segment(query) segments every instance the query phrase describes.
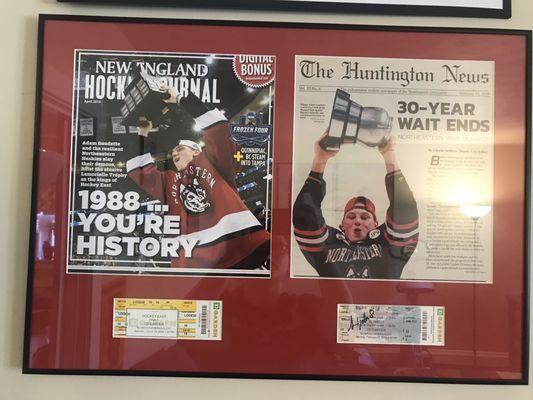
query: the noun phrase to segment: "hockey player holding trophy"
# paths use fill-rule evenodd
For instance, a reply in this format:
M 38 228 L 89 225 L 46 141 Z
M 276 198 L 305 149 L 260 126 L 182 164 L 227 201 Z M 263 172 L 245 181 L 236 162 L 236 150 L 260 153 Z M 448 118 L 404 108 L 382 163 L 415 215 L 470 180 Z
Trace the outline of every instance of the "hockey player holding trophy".
M 418 238 L 418 214 L 416 202 L 396 160 L 395 149 L 395 136 L 391 135 L 392 121 L 386 110 L 378 107 L 364 107 L 350 99 L 350 95 L 337 88 L 329 128 L 314 142 L 314 155 L 310 172 L 293 206 L 293 216 L 294 234 L 298 245 L 304 256 L 321 277 L 387 279 L 400 279 L 404 267 L 410 258 L 417 244 Z M 327 165 L 347 143 L 360 143 L 366 146 L 376 148 L 381 155 L 386 168 L 385 185 L 390 205 L 386 213 L 386 221 L 380 224 L 376 217 L 376 209 L 374 203 L 364 195 L 356 194 L 345 203 L 343 217 L 338 228 L 328 225 L 324 219 L 321 208 L 322 202 L 326 194 L 326 183 L 322 177 Z
M 125 102 L 122 111 L 125 125 L 138 125 L 145 152 L 127 161 L 127 175 L 144 191 L 167 206 L 170 214 L 180 216 L 181 235 L 175 238 L 190 245 L 193 249 L 180 249 L 179 256 L 172 258 L 170 266 L 180 268 L 241 269 L 259 269 L 269 268 L 268 261 L 270 238 L 269 234 L 240 198 L 235 185 L 235 168 L 234 157 L 236 146 L 230 135 L 228 121 L 222 112 L 217 109 L 210 109 L 193 93 L 183 96 L 174 88 L 160 84 L 155 78 L 142 72 L 135 77 L 126 90 Z M 184 138 L 179 131 L 169 154 L 171 160 L 170 169 L 162 171 L 158 170 L 153 159 L 150 138 L 152 128 L 159 124 L 171 124 L 178 106 L 193 118 L 197 127 L 201 129 L 201 143 Z

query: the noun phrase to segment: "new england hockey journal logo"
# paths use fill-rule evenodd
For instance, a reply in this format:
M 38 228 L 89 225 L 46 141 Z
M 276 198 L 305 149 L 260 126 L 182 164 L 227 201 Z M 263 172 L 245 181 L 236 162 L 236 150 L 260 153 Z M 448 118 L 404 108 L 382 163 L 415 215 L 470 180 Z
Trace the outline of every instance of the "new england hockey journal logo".
M 230 125 L 230 131 L 233 139 L 238 145 L 253 146 L 261 146 L 266 144 L 269 140 L 272 130 L 272 125 L 263 123 L 261 115 L 250 112 L 245 115 L 240 115 L 239 123 Z

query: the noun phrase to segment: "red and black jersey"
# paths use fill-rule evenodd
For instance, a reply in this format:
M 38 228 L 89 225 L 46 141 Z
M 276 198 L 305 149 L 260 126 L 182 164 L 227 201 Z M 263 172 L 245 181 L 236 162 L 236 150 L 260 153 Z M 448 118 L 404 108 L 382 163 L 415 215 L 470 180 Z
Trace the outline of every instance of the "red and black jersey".
M 297 198 L 293 208 L 293 217 L 294 233 L 298 246 L 307 260 L 322 277 L 388 279 L 400 279 L 402 271 L 416 247 L 418 239 L 418 214 L 416 202 L 403 174 L 398 170 L 385 176 L 385 183 L 390 203 L 387 213 L 385 223 L 370 231 L 365 239 L 354 243 L 349 242 L 342 231 L 327 225 L 322 215 L 321 204 L 326 192 L 326 184 L 321 174 L 311 172 Z
M 262 265 L 242 265 L 242 261 L 251 255 L 256 249 L 269 241 L 269 234 L 242 201 L 235 189 L 235 166 L 233 157 L 236 149 L 229 133 L 228 121 L 218 109 L 209 110 L 196 98 L 191 100 L 190 96 L 180 104 L 194 117 L 197 126 L 203 129 L 204 150 L 191 161 L 183 171 L 158 171 L 150 152 L 131 159 L 127 162 L 127 173 L 140 187 L 154 198 L 169 206 L 169 214 L 180 216 L 180 237 L 197 243 L 190 258 L 185 258 L 183 249 L 179 254 L 179 258 L 172 260 L 172 267 L 217 268 L 257 268 Z

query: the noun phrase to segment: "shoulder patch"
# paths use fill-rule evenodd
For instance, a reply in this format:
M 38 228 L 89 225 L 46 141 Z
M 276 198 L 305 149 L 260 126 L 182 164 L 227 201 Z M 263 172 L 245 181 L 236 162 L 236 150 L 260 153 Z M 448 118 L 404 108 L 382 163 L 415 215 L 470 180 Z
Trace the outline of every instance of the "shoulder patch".
M 368 233 L 370 239 L 375 239 L 377 238 L 381 235 L 381 231 L 379 229 L 375 229 L 371 231 L 370 230 L 369 235 Z

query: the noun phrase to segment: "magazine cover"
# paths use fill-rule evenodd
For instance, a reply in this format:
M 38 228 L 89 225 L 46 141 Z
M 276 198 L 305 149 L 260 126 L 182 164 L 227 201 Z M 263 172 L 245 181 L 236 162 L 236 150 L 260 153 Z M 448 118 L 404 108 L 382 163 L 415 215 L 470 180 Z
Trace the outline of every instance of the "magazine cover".
M 390 59 L 322 56 L 297 56 L 295 64 L 295 99 L 293 173 L 293 226 L 291 276 L 348 279 L 393 279 L 492 283 L 493 200 L 493 143 L 494 66 L 492 61 Z
M 269 277 L 271 185 L 275 58 L 267 55 L 232 55 L 125 52 L 77 50 L 75 56 L 70 196 L 70 214 L 67 273 L 76 273 Z

